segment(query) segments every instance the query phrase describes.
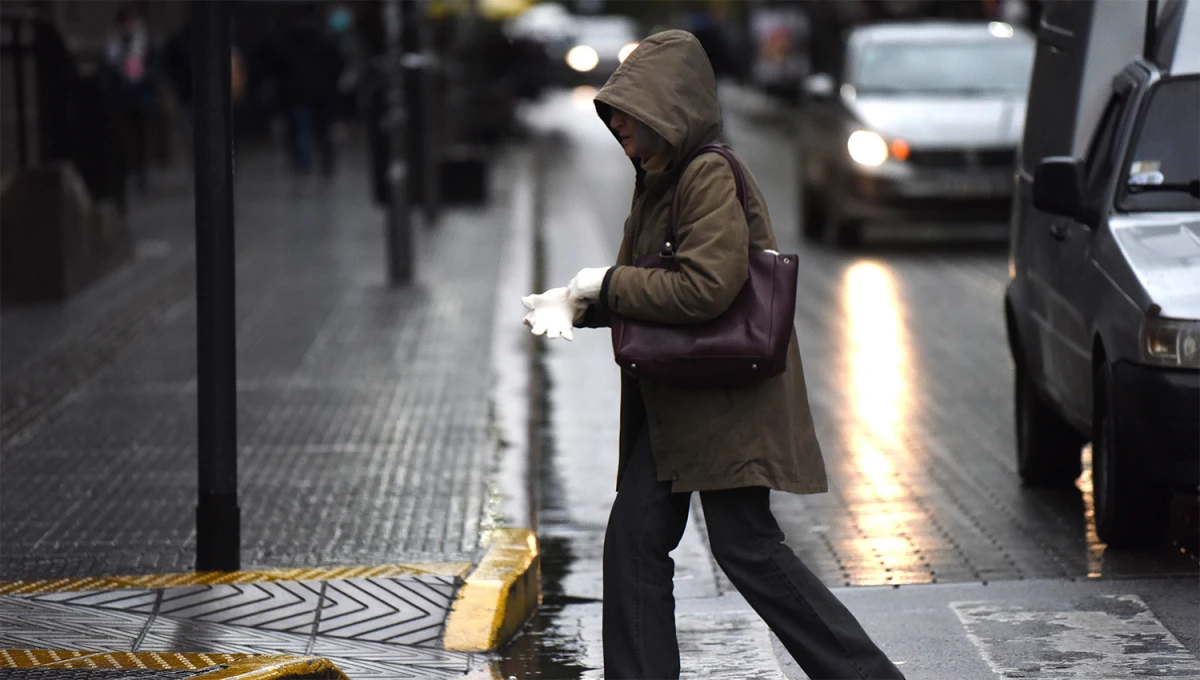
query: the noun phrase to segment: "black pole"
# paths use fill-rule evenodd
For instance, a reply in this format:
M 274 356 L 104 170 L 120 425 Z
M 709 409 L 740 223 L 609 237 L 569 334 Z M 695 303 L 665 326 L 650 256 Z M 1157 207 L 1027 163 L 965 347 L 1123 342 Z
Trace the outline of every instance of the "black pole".
M 385 122 L 389 141 L 389 154 L 387 170 L 387 180 L 389 188 L 389 203 L 387 213 L 386 240 L 388 255 L 389 281 L 394 286 L 408 284 L 413 277 L 413 251 L 408 194 L 408 173 L 411 167 L 407 161 L 405 145 L 406 114 L 404 91 L 405 87 L 402 38 L 403 18 L 400 0 L 385 0 L 382 7 L 385 31 L 386 59 L 386 92 Z
M 193 0 L 195 190 L 198 354 L 198 420 L 199 424 L 196 571 L 233 571 L 240 568 L 240 512 L 237 501 L 234 224 L 233 203 L 233 141 L 232 136 L 230 4 L 227 0 Z

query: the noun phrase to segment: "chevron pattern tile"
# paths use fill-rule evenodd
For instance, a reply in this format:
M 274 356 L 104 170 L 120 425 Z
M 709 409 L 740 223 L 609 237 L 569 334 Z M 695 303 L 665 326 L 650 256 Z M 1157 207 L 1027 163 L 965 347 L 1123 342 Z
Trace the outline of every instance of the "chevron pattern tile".
M 192 651 L 243 654 L 306 654 L 311 642 L 311 635 L 298 634 L 265 630 L 200 621 L 183 620 L 158 617 L 151 622 L 136 649 L 141 652 Z
M 267 630 L 311 634 L 321 596 L 322 582 L 269 582 L 253 584 L 206 586 L 165 590 L 157 612 L 159 616 L 253 627 Z
M 355 680 L 362 678 L 447 678 L 461 676 L 471 669 L 472 656 L 465 653 L 417 647 L 340 639 L 318 636 L 310 654 L 328 658 L 334 661 L 342 671 Z
M 121 589 L 112 590 L 73 592 L 59 592 L 30 596 L 29 599 L 42 602 L 52 602 L 149 614 L 153 612 L 155 602 L 158 597 L 158 591 L 147 589 Z
M 86 649 L 100 651 L 131 651 L 147 622 L 144 615 L 50 602 L 39 602 L 16 597 L 0 597 L 0 641 L 5 648 L 60 649 Z
M 0 648 L 159 652 L 177 651 L 241 654 L 301 654 L 328 657 L 353 678 L 452 678 L 470 671 L 476 657 L 440 648 L 445 619 L 462 579 L 459 575 L 424 575 L 357 578 L 314 581 L 272 581 L 108 590 L 46 592 L 24 595 L 0 595 Z
M 354 579 L 327 583 L 325 597 L 327 604 L 322 610 L 317 635 L 370 641 L 417 645 L 433 645 L 438 641 L 457 586 L 453 577 L 429 576 L 405 579 Z

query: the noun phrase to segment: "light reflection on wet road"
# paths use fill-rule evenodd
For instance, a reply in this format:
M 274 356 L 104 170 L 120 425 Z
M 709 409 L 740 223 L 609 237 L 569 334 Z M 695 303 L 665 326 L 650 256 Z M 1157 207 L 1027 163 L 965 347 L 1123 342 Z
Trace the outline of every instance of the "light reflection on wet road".
M 1197 561 L 1176 546 L 1139 554 L 1110 554 L 1097 539 L 1091 514 L 1090 452 L 1085 450 L 1085 472 L 1075 489 L 1052 491 L 1022 488 L 1015 473 L 1011 394 L 1012 377 L 1001 313 L 1007 270 L 1003 225 L 986 231 L 963 229 L 886 234 L 854 253 L 841 253 L 801 243 L 788 122 L 780 107 L 761 98 L 725 92 L 726 133 L 767 196 L 781 251 L 801 254 L 797 327 L 809 390 L 830 477 L 831 493 L 813 496 L 773 495 L 773 505 L 793 549 L 829 586 L 895 585 L 1013 580 L 1197 576 Z M 535 628 L 508 656 L 517 677 L 579 677 L 582 668 L 600 665 L 594 651 L 576 641 L 599 635 L 584 622 L 557 618 L 566 606 L 598 607 L 599 551 L 615 474 L 618 385 L 606 334 L 583 332 L 572 345 L 550 346 L 547 360 L 550 390 L 542 537 L 545 542 L 546 610 Z M 529 111 L 533 127 L 542 138 L 547 284 L 562 285 L 579 267 L 607 265 L 615 252 L 632 190 L 632 169 L 594 114 L 589 91 L 579 90 L 553 97 Z M 705 558 L 703 534 L 692 526 L 675 557 L 684 573 L 676 579 L 679 597 L 713 597 L 733 590 Z

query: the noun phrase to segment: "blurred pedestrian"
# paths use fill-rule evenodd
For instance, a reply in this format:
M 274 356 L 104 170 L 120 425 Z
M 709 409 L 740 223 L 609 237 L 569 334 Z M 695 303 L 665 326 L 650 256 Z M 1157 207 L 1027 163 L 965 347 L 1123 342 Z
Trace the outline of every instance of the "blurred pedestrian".
M 279 100 L 286 122 L 286 145 L 293 170 L 300 175 L 310 174 L 313 166 L 314 147 L 320 158 L 322 171 L 328 177 L 335 171 L 335 151 L 333 128 L 338 119 L 339 82 L 346 64 L 343 55 L 315 5 L 307 5 L 276 40 L 269 51 L 272 69 L 277 85 Z
M 363 63 L 363 51 L 357 29 L 354 11 L 345 3 L 337 3 L 328 10 L 328 29 L 341 54 L 343 66 L 338 82 L 338 117 L 340 121 L 350 120 L 357 117 L 359 84 Z
M 106 72 L 119 112 L 127 163 L 140 190 L 145 190 L 148 183 L 149 131 L 151 121 L 157 102 L 157 70 L 149 34 L 144 19 L 135 5 L 122 5 L 115 16 L 115 28 L 108 40 L 105 52 Z
M 839 600 L 806 568 L 787 544 L 770 508 L 770 490 L 809 494 L 827 491 L 826 474 L 809 407 L 800 355 L 793 331 L 784 374 L 745 387 L 696 389 L 622 376 L 620 456 L 617 491 L 606 533 L 603 558 L 603 626 L 605 678 L 679 678 L 680 662 L 674 615 L 672 550 L 678 545 L 687 523 L 692 492 L 700 492 L 711 548 L 717 563 L 810 677 L 891 679 L 904 677 Z M 595 97 L 597 111 L 633 162 L 636 177 L 633 201 L 615 267 L 584 269 L 565 287 L 523 300 L 531 311 L 526 320 L 538 334 L 570 337 L 570 325 L 604 327 L 614 315 L 672 326 L 712 321 L 728 310 L 748 279 L 749 248 L 772 250 L 776 243 L 763 194 L 745 171 L 746 210 L 739 202 L 732 165 L 719 154 L 695 152 L 719 139 L 722 123 L 713 70 L 697 38 L 685 31 L 666 31 L 642 41 Z M 677 270 L 632 267 L 638 258 L 659 253 L 665 247 L 673 249 Z M 667 245 L 671 213 L 676 243 Z

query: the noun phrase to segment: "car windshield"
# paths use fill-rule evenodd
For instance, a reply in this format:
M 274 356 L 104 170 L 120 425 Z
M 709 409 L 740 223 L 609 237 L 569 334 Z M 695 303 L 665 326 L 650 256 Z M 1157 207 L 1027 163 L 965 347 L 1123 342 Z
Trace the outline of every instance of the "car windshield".
M 636 25 L 630 20 L 623 17 L 589 17 L 578 20 L 577 38 L 582 42 L 628 43 L 637 41 Z
M 1200 135 L 1200 76 L 1189 76 L 1162 80 L 1151 92 L 1135 136 L 1119 207 L 1123 212 L 1194 211 L 1200 210 Z
M 1028 88 L 1034 56 L 1033 46 L 1023 41 L 997 39 L 979 42 L 919 43 L 892 42 L 869 44 L 863 48 L 852 83 L 859 94 L 915 93 L 948 94 L 999 94 L 1024 93 Z

